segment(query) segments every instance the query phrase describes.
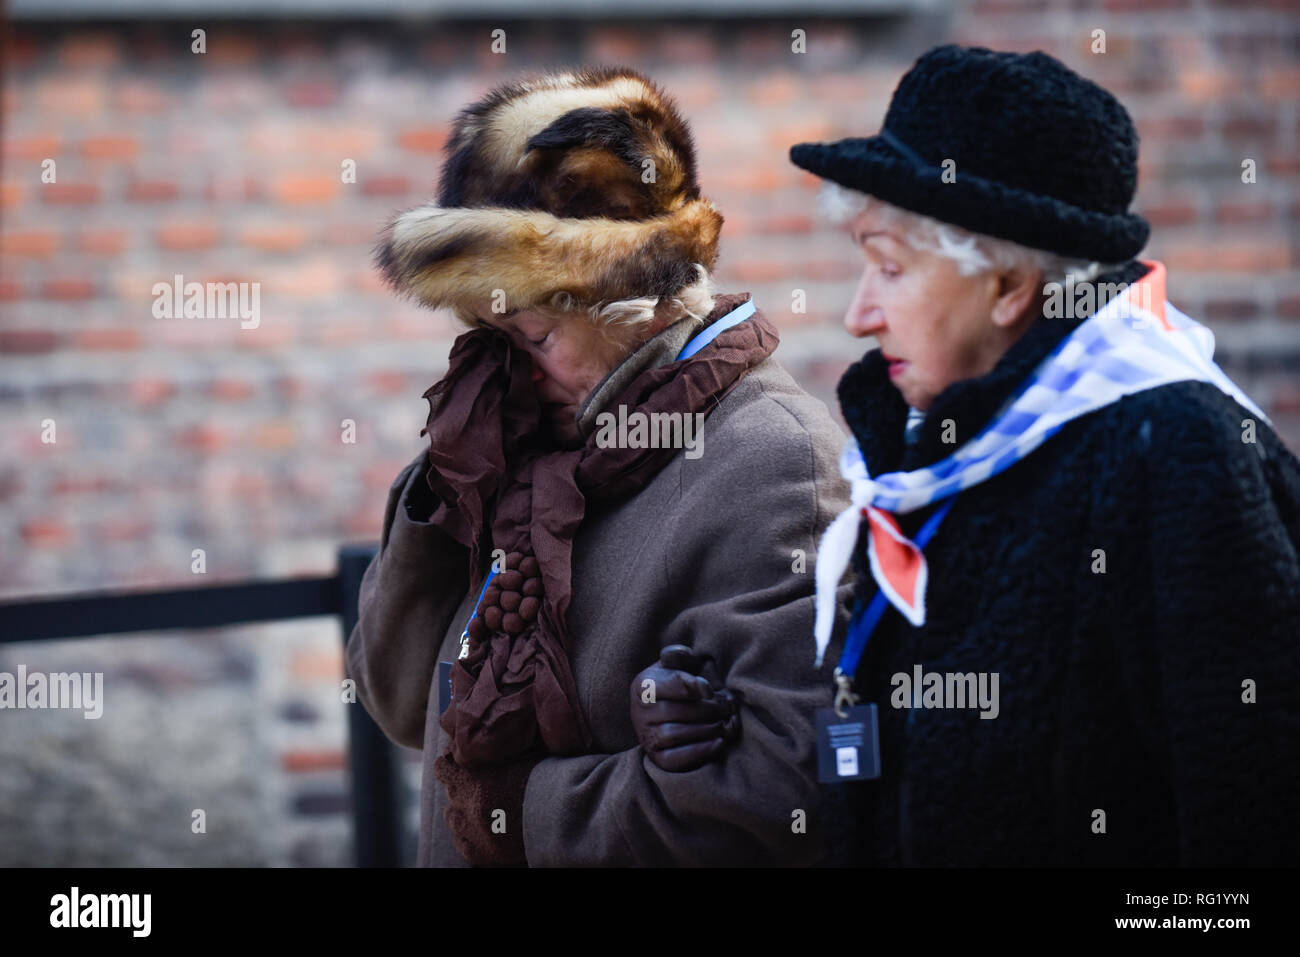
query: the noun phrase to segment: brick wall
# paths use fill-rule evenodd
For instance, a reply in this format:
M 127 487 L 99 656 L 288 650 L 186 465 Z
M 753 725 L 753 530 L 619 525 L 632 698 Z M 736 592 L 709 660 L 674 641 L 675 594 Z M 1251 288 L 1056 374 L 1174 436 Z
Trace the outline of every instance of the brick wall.
M 828 402 L 843 367 L 862 350 L 837 325 L 856 277 L 857 256 L 844 238 L 814 217 L 815 181 L 787 163 L 791 143 L 875 132 L 899 75 L 928 45 L 949 40 L 1052 53 L 1119 94 L 1143 135 L 1138 208 L 1155 227 L 1147 254 L 1169 265 L 1172 301 L 1216 331 L 1222 364 L 1267 409 L 1293 448 L 1300 448 L 1300 306 L 1297 112 L 1300 95 L 1300 19 L 1292 2 L 980 0 L 952 11 L 840 21 L 555 23 L 15 25 L 4 44 L 0 264 L 0 594 L 15 595 L 131 585 L 193 584 L 192 549 L 205 549 L 208 582 L 331 570 L 339 541 L 376 539 L 389 482 L 417 450 L 427 407 L 420 394 L 440 376 L 455 327 L 444 317 L 397 301 L 382 288 L 368 258 L 376 232 L 394 211 L 429 199 L 453 112 L 498 81 L 521 71 L 579 63 L 624 63 L 646 70 L 677 96 L 696 130 L 703 187 L 727 215 L 718 274 L 721 291 L 749 290 L 782 330 L 781 358 Z M 244 629 L 247 672 L 227 689 L 234 714 L 252 699 L 257 748 L 238 734 L 207 735 L 207 746 L 250 763 L 254 798 L 232 788 L 220 801 L 270 809 L 243 824 L 249 862 L 326 863 L 344 860 L 343 724 L 333 704 L 342 666 L 335 628 Z M 254 330 L 233 319 L 154 319 L 152 286 L 179 273 L 188 281 L 260 282 L 262 320 Z M 183 722 L 201 720 L 184 706 L 201 680 L 183 649 L 221 636 L 193 636 L 139 651 L 139 668 L 118 671 L 122 699 L 153 695 Z M 19 785 L 0 801 L 0 830 L 23 827 Z M 27 853 L 57 846 L 65 833 L 54 827 L 25 835 Z M 51 649 L 9 648 L 0 661 L 37 667 Z M 507 54 L 489 52 L 489 32 L 506 28 Z M 189 52 L 193 27 L 207 28 L 207 53 Z M 807 53 L 789 51 L 793 28 L 807 30 Z M 807 292 L 807 314 L 791 312 L 792 290 Z M 1241 182 L 1242 160 L 1255 160 L 1257 183 Z M 341 442 L 342 420 L 356 422 L 356 444 Z M 55 160 L 57 182 L 42 183 L 42 161 Z M 341 163 L 356 161 L 356 183 L 341 182 Z M 1095 29 L 1106 31 L 1106 53 L 1091 52 Z M 44 420 L 54 420 L 57 442 L 42 442 Z

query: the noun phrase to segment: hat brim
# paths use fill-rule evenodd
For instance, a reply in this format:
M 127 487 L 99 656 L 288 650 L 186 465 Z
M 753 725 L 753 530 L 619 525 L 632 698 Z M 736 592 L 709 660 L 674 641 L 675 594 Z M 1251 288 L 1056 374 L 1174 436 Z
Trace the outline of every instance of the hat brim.
M 479 308 L 502 297 L 508 311 L 549 303 L 557 293 L 568 293 L 575 303 L 588 305 L 616 300 L 673 294 L 697 280 L 697 262 L 710 271 L 716 262 L 718 237 L 724 217 L 711 202 L 701 199 L 687 202 L 669 214 L 640 220 L 619 220 L 600 217 L 562 218 L 540 211 L 498 207 L 444 207 L 432 203 L 401 213 L 383 232 L 374 258 L 390 286 L 432 308 L 445 306 Z
M 799 143 L 790 149 L 790 160 L 797 166 L 820 177 L 873 196 L 898 207 L 970 230 L 1061 255 L 1109 263 L 1124 262 L 1136 256 L 1148 241 L 1150 228 L 1145 219 L 1134 214 L 1108 214 L 1083 209 L 1049 196 L 1035 194 L 976 176 L 957 168 L 952 171 L 951 182 L 944 182 L 944 168 L 918 164 L 902 155 L 880 136 L 844 139 L 833 143 Z

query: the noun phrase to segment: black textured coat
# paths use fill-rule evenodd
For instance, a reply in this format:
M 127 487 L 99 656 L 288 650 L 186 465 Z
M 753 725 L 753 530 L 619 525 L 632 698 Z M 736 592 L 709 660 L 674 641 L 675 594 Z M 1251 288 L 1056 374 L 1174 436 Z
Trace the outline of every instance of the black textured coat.
M 1300 853 L 1300 465 L 1267 424 L 1258 421 L 1253 445 L 1242 438 L 1250 413 L 1209 383 L 1183 382 L 1143 391 L 1072 422 L 1009 470 L 961 494 L 930 545 L 926 624 L 915 629 L 890 607 L 867 646 L 854 689 L 878 705 L 883 769 L 880 779 L 825 786 L 835 863 L 905 865 L 1171 865 L 1299 862 Z M 936 399 L 914 444 L 903 446 L 906 408 L 877 349 L 849 369 L 839 387 L 842 408 L 872 474 L 933 464 L 954 449 L 942 441 L 945 419 L 956 425 L 958 443 L 975 435 L 1058 342 L 1083 319 L 1038 319 L 989 375 L 955 384 Z M 890 676 L 918 665 L 928 672 L 998 672 L 1001 713 L 983 721 L 977 709 L 894 709 Z M 864 570 L 863 536 L 854 559 L 859 593 L 869 598 L 877 586 Z M 905 533 L 914 534 L 934 507 L 898 517 Z M 1103 281 L 1134 281 L 1147 267 L 1132 262 Z M 1243 702 L 1245 681 L 1256 683 L 1256 703 Z M 1105 572 L 1098 572 L 1096 549 L 1104 550 Z

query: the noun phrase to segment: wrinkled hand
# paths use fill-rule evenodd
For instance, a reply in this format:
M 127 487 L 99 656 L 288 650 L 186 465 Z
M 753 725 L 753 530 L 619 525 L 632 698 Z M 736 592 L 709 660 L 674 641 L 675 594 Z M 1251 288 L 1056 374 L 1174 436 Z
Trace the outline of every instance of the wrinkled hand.
M 494 867 L 527 866 L 522 832 L 524 795 L 528 778 L 540 757 L 522 758 L 509 763 L 468 769 L 458 764 L 449 753 L 436 758 L 433 775 L 447 788 L 448 800 L 444 816 L 457 851 L 474 866 Z M 497 821 L 497 831 L 492 830 Z
M 635 675 L 630 688 L 631 717 L 639 742 L 653 763 L 663 770 L 677 772 L 696 769 L 716 758 L 740 733 L 739 698 L 722 686 L 710 659 L 696 654 L 684 645 L 671 645 L 662 649 L 659 661 Z

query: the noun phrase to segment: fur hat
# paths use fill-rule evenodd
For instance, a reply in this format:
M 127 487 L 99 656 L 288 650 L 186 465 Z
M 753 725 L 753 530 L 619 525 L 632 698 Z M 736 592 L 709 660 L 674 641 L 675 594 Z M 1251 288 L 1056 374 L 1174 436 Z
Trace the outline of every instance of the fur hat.
M 588 305 L 614 300 L 673 294 L 697 280 L 696 262 L 712 270 L 723 216 L 699 194 L 692 134 L 670 97 L 644 76 L 629 69 L 603 68 L 540 76 L 503 85 L 460 112 L 454 123 L 435 202 L 401 213 L 384 231 L 375 258 L 389 284 L 430 307 L 485 304 L 502 289 L 508 311 L 551 302 L 555 295 L 566 292 L 574 303 Z

